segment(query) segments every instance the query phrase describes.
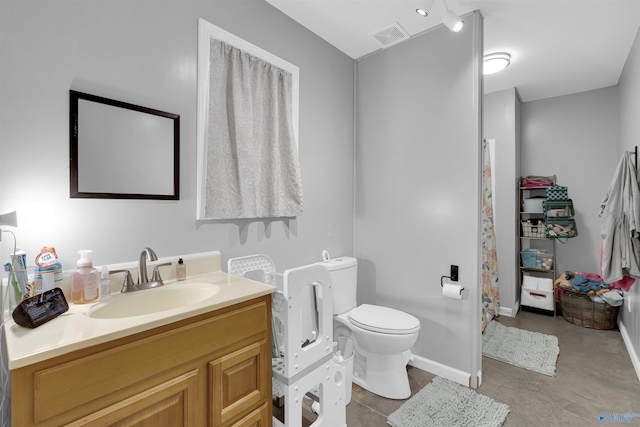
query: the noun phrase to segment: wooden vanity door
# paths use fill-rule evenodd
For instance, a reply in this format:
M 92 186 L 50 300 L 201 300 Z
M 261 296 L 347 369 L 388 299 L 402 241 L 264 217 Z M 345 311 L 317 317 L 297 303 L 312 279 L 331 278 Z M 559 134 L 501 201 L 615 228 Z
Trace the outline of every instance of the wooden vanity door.
M 198 371 L 195 370 L 154 387 L 67 425 L 68 427 L 75 426 L 113 426 L 146 427 L 168 426 L 177 427 L 193 427 L 197 426 L 198 402 Z
M 264 403 L 261 407 L 252 412 L 244 418 L 233 424 L 231 427 L 272 427 L 272 421 L 269 415 L 267 404 L 268 403 Z
M 229 425 L 233 420 L 237 420 L 235 426 L 269 426 L 268 412 L 264 407 L 266 403 L 271 401 L 267 397 L 267 393 L 271 388 L 271 373 L 270 366 L 271 360 L 267 358 L 266 342 L 262 341 L 242 348 L 209 363 L 209 385 L 210 389 L 209 416 L 209 426 L 216 426 Z

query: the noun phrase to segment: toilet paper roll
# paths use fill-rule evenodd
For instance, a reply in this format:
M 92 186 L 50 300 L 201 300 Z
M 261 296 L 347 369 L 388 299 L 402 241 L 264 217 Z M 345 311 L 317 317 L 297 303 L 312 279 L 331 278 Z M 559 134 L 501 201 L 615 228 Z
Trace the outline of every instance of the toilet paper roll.
M 464 288 L 462 286 L 449 283 L 445 283 L 442 288 L 443 296 L 449 298 L 458 299 L 462 299 L 462 292 Z

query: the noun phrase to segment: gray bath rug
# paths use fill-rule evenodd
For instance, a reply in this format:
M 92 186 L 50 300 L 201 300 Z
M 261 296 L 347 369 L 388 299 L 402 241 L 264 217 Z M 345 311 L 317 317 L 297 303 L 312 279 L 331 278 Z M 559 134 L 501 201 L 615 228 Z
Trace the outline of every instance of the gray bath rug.
M 393 427 L 449 427 L 453 426 L 468 427 L 498 427 L 502 425 L 509 412 L 509 407 L 505 404 L 497 402 L 490 398 L 477 393 L 471 389 L 440 377 L 435 377 L 431 382 L 405 403 L 396 411 L 388 416 L 387 423 Z
M 550 376 L 555 376 L 556 363 L 559 353 L 558 340 L 556 336 L 532 332 L 512 327 L 507 327 L 494 320 L 489 323 L 483 335 L 482 348 L 484 356 L 516 366 Z

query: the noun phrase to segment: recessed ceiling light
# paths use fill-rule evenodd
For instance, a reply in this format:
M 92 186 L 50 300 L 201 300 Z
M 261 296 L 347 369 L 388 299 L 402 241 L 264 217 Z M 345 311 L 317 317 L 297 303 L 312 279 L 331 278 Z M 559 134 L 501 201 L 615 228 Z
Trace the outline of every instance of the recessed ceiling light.
M 426 17 L 428 16 L 428 12 L 420 8 L 418 8 L 414 11 L 421 16 Z
M 507 53 L 503 52 L 498 52 L 485 55 L 483 61 L 483 74 L 486 75 L 495 73 L 500 71 L 506 68 L 510 63 L 511 56 Z

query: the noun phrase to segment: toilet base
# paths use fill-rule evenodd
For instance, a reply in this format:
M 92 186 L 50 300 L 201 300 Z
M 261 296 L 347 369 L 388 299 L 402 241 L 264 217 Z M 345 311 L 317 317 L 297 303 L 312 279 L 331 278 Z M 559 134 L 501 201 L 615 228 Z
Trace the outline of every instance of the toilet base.
M 356 376 L 357 371 L 354 371 L 353 382 L 370 392 L 389 399 L 406 399 L 410 397 L 411 393 L 408 376 L 406 369 L 408 359 L 405 354 L 401 353 L 391 354 L 386 354 L 367 352 L 364 371 L 364 375 Z

